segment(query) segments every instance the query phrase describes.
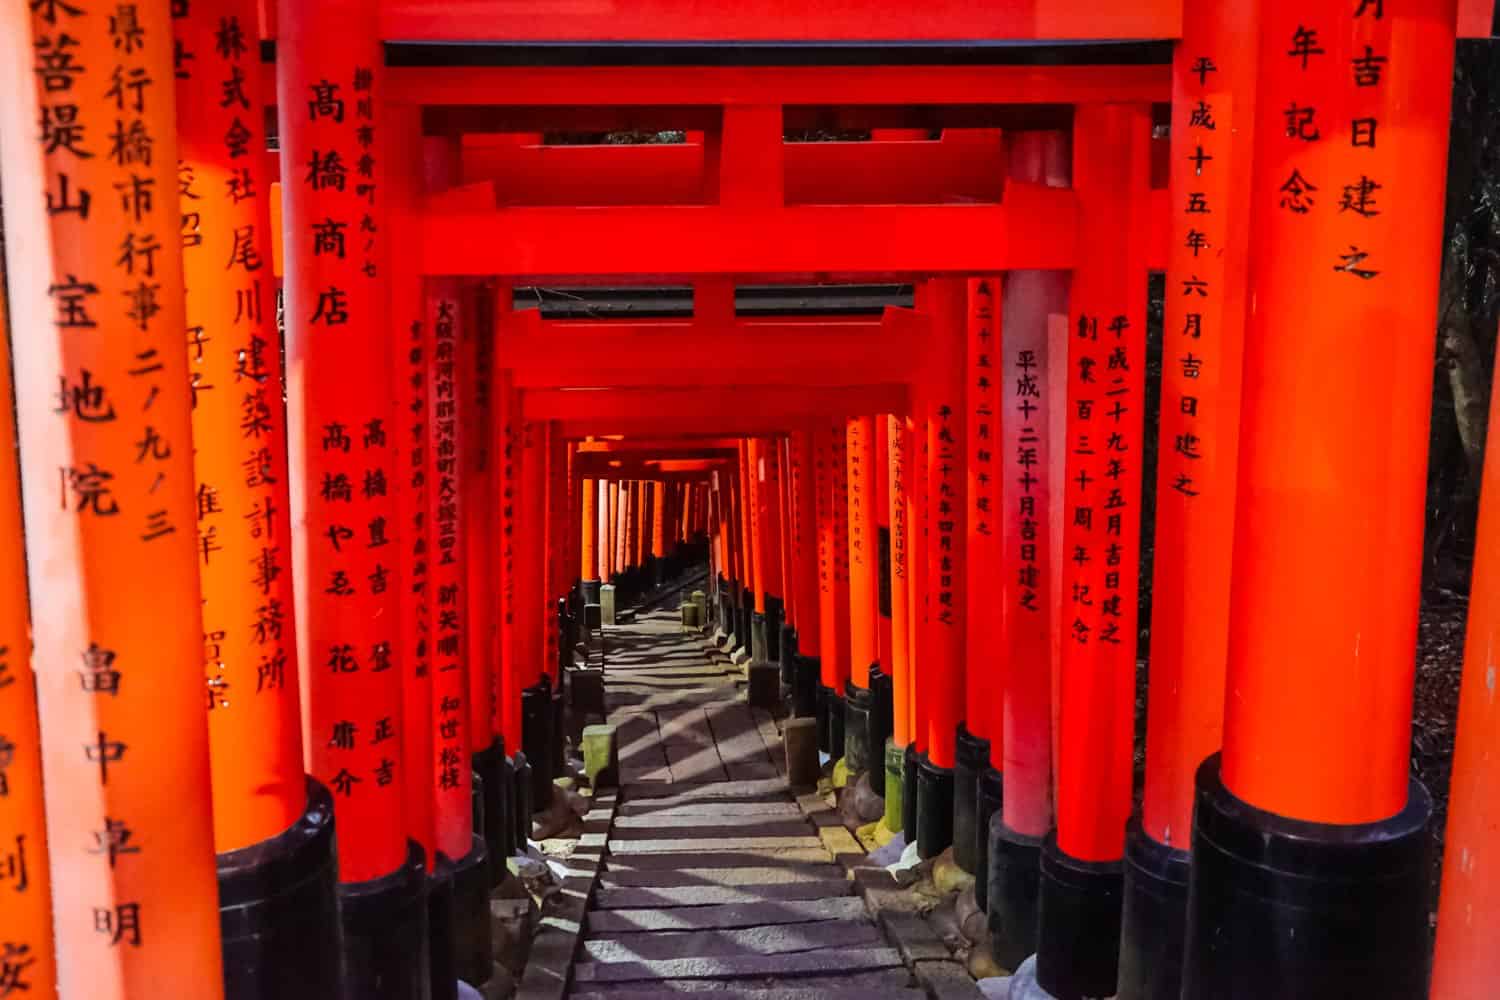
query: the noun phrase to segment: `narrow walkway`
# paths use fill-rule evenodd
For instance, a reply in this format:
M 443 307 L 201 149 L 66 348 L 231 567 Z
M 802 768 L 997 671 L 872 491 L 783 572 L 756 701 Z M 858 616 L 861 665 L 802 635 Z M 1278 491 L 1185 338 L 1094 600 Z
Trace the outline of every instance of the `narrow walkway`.
M 869 916 L 843 871 L 786 788 L 780 735 L 770 715 L 747 708 L 738 668 L 710 661 L 697 634 L 683 634 L 676 612 L 654 612 L 629 626 L 609 630 L 606 675 L 611 721 L 618 726 L 623 791 L 574 972 L 571 996 L 580 1000 L 645 1000 L 675 993 L 714 991 L 715 1000 L 744 997 L 759 1000 L 917 1000 L 925 996 Z

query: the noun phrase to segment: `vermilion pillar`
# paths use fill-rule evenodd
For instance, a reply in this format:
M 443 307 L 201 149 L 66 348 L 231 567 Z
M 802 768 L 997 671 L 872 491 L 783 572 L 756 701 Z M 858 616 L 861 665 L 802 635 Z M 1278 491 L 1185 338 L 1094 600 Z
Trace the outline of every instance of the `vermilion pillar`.
M 1347 993 L 1380 997 L 1421 996 L 1425 978 L 1428 795 L 1408 772 L 1413 658 L 1419 596 L 1426 456 L 1456 10 L 1453 2 L 1296 3 L 1274 0 L 1261 7 L 1250 244 L 1234 550 L 1222 757 L 1199 770 L 1184 994 L 1209 995 L 1232 988 L 1295 998 Z M 1189 274 L 1173 280 L 1199 299 L 1215 295 Z M 1296 952 L 1272 945 L 1293 936 L 1315 939 Z M 1167 355 L 1169 365 L 1205 364 L 1187 351 Z M 1232 928 L 1239 946 L 1227 953 L 1216 944 Z
M 926 444 L 927 532 L 924 553 L 926 565 L 927 639 L 922 667 L 917 676 L 921 714 L 917 722 L 927 730 L 927 748 L 918 768 L 917 839 L 923 857 L 932 857 L 949 847 L 953 839 L 955 740 L 963 706 L 967 610 L 966 525 L 967 503 L 965 389 L 965 346 L 970 308 L 966 282 L 944 279 L 929 282 L 922 305 L 932 324 L 919 412 Z
M 441 926 L 433 927 L 432 962 L 435 990 L 455 976 L 469 982 L 487 980 L 490 970 L 487 891 L 490 884 L 486 843 L 474 835 L 470 682 L 468 621 L 468 545 L 464 534 L 466 461 L 472 422 L 461 419 L 460 398 L 464 382 L 473 378 L 474 351 L 465 349 L 464 341 L 473 339 L 473 302 L 457 279 L 428 279 L 425 283 L 424 321 L 428 413 L 427 488 L 428 629 L 431 688 L 430 708 L 431 750 L 425 767 L 432 796 L 434 841 L 441 867 L 452 872 L 451 938 L 445 942 Z
M 68 4 L 7 5 L 0 17 L 4 101 L 0 101 L 0 174 L 3 190 L 29 587 L 34 613 L 30 665 L 35 672 L 44 776 L 36 772 L 36 742 L 17 729 L 19 694 L 29 692 L 27 643 L 20 625 L 14 497 L 0 500 L 9 513 L 3 570 L 5 668 L 0 694 L 7 730 L 0 756 L 0 783 L 16 790 L 0 799 L 7 825 L 0 846 L 0 966 L 30 980 L 25 996 L 40 995 L 50 963 L 46 934 L 29 941 L 49 881 L 58 906 L 53 925 L 58 994 L 66 997 L 223 996 L 200 615 L 199 561 L 181 262 L 171 23 L 166 1 L 130 5 L 128 21 Z M 51 851 L 9 822 L 43 778 Z
M 599 584 L 598 561 L 598 518 L 597 509 L 598 491 L 595 479 L 585 478 L 581 485 L 581 555 L 580 578 L 583 582 L 583 596 L 585 603 L 598 603 L 597 590 Z
M 1248 234 L 1249 182 L 1253 152 L 1248 125 L 1255 113 L 1255 57 L 1242 40 L 1256 36 L 1256 7 L 1240 5 L 1224 9 L 1184 8 L 1184 35 L 1175 55 L 1170 207 L 1173 213 L 1168 277 L 1202 281 L 1210 296 L 1171 294 L 1166 299 L 1164 350 L 1168 357 L 1195 356 L 1197 365 L 1163 364 L 1159 430 L 1146 776 L 1141 819 L 1132 819 L 1127 842 L 1120 992 L 1126 998 L 1178 995 L 1188 893 L 1189 847 L 1196 768 L 1221 746 L 1233 531 L 1234 491 Z M 1195 211 L 1194 194 L 1213 207 L 1212 214 Z
M 646 544 L 647 525 L 646 512 L 649 484 L 636 479 L 631 485 L 632 507 L 633 513 L 631 531 L 631 560 L 633 568 L 639 570 L 645 566 L 645 557 L 649 552 L 649 548 Z
M 386 335 L 388 311 L 383 201 L 379 196 L 387 141 L 414 142 L 416 136 L 388 137 L 380 120 L 383 59 L 373 10 L 353 0 L 287 1 L 279 10 L 277 74 L 283 185 L 286 345 L 293 524 L 293 565 L 298 583 L 299 661 L 304 664 L 304 711 L 311 772 L 334 793 L 349 989 L 370 991 L 376 982 L 397 984 L 394 995 L 414 995 L 422 988 L 421 923 L 415 911 L 425 905 L 402 818 L 401 723 L 402 687 L 397 650 L 399 619 L 395 573 L 399 556 L 381 540 L 395 541 L 396 510 L 388 483 L 398 472 L 391 442 L 367 431 L 392 423 L 392 367 L 388 350 L 371 349 Z
M 520 453 L 518 476 L 519 513 L 516 528 L 519 538 L 515 608 L 514 642 L 517 697 L 521 706 L 521 738 L 531 776 L 531 810 L 540 812 L 550 804 L 553 791 L 552 776 L 553 706 L 547 654 L 551 617 L 546 599 L 548 575 L 547 564 L 549 445 L 548 426 L 543 422 L 518 420 L 517 442 Z M 613 489 L 613 501 L 618 508 L 618 489 Z
M 270 272 L 269 170 L 265 155 L 254 5 L 231 0 L 200 4 L 174 20 L 176 41 L 197 58 L 177 74 L 180 200 L 189 231 L 183 240 L 190 379 L 198 387 L 192 417 L 196 440 L 241 443 L 241 447 L 195 448 L 206 664 L 207 704 L 212 755 L 216 849 L 222 853 L 272 838 L 290 826 L 308 805 L 302 759 L 290 573 L 262 586 L 251 571 L 262 552 L 287 553 L 290 543 L 280 349 L 275 320 L 275 281 Z M 246 455 L 264 450 L 270 475 L 245 476 Z M 245 147 L 224 142 L 237 123 L 251 134 Z M 246 412 L 265 417 L 246 424 Z
M 604 517 L 604 526 L 601 532 L 601 539 L 605 541 L 601 573 L 605 581 L 611 581 L 619 571 L 617 552 L 618 517 L 619 507 L 619 482 L 611 480 L 607 482 L 605 489 L 606 504 L 602 510 Z
M 521 575 L 524 564 L 524 526 L 521 519 L 521 460 L 519 395 L 507 370 L 498 366 L 495 371 L 493 413 L 493 436 L 500 454 L 498 486 L 500 497 L 496 523 L 498 540 L 496 559 L 499 576 L 499 663 L 497 723 L 499 731 L 510 747 L 513 767 L 518 764 L 522 743 L 520 690 L 524 685 L 521 679 L 520 597 Z M 517 831 L 530 823 L 518 800 L 513 802 Z M 497 330 L 502 330 L 512 314 L 497 303 Z
M 429 615 L 431 654 L 433 751 L 429 766 L 434 797 L 434 815 L 437 850 L 453 863 L 466 856 L 472 847 L 471 783 L 467 766 L 469 746 L 464 615 L 467 607 L 463 515 L 463 471 L 460 461 L 464 446 L 458 411 L 459 385 L 473 373 L 461 370 L 461 330 L 466 320 L 459 283 L 454 279 L 427 280 L 424 331 L 429 426 L 427 512 Z
M 1053 415 L 1062 411 L 1067 399 L 1056 383 L 1066 383 L 1068 275 L 1055 271 L 1012 271 L 1004 282 L 999 471 L 1003 534 L 999 594 L 1006 676 L 1001 740 L 1004 763 L 1002 819 L 991 820 L 987 904 L 993 954 L 1002 967 L 1013 968 L 1036 951 L 1038 881 L 1042 840 L 1053 826 L 1053 699 L 1057 558 L 1061 543 L 1057 512 L 1064 461 L 1062 436 L 1052 428 Z M 1010 145 L 1010 174 L 1018 182 L 1064 187 L 1069 177 L 1068 138 L 1060 132 L 1017 134 Z
M 1053 995 L 1110 995 L 1116 990 L 1123 844 L 1131 803 L 1144 383 L 1146 271 L 1139 238 L 1149 179 L 1150 109 L 1133 105 L 1079 108 L 1073 132 L 1074 184 L 1086 222 L 1072 279 L 1069 328 L 1062 618 L 1056 835 L 1045 844 L 1041 860 L 1041 913 L 1037 968 L 1039 983 Z M 1081 933 L 1090 946 L 1076 947 Z
M 779 536 L 781 541 L 781 584 L 779 589 L 785 605 L 783 628 L 795 628 L 797 589 L 794 546 L 795 528 L 795 504 L 792 497 L 793 479 L 790 437 L 784 436 L 776 440 L 779 494 L 778 499 Z M 783 677 L 789 684 L 791 667 L 787 657 L 787 651 L 783 649 Z M 707 515 L 706 490 L 704 490 L 705 502 L 702 507 Z
M 821 638 L 821 604 L 819 586 L 817 501 L 814 462 L 813 431 L 805 428 L 796 430 L 790 437 L 791 494 L 793 506 L 791 538 L 792 537 L 796 618 L 795 625 L 796 662 L 793 683 L 795 713 L 803 717 L 815 717 L 820 666 Z
M 462 508 L 466 574 L 465 618 L 470 747 L 474 753 L 484 755 L 480 774 L 493 776 L 493 763 L 503 751 L 496 744 L 497 733 L 493 724 L 494 714 L 496 595 L 493 559 L 496 498 L 493 445 L 490 437 L 492 368 L 494 363 L 495 319 L 492 298 L 497 292 L 492 289 L 471 289 L 469 322 L 464 332 L 460 413 L 464 431 L 461 457 L 464 480 Z M 502 286 L 498 293 L 510 294 L 509 288 Z
M 1500 803 L 1500 776 L 1491 759 L 1500 729 L 1500 716 L 1491 693 L 1495 668 L 1491 651 L 1500 647 L 1500 510 L 1500 407 L 1491 406 L 1468 614 L 1465 665 L 1458 714 L 1458 730 L 1451 783 L 1437 939 L 1431 993 L 1432 1000 L 1451 1000 L 1483 994 L 1500 979 L 1500 956 L 1494 946 L 1495 929 L 1500 926 L 1500 897 L 1491 874 L 1497 853 L 1496 803 Z
M 0 885 L 0 898 L 5 900 L 5 927 L 0 932 L 0 968 L 6 969 L 14 993 L 56 996 L 57 969 L 53 938 L 52 896 L 42 777 L 42 756 L 36 704 L 36 683 L 29 656 L 31 645 L 19 473 L 17 465 L 6 294 L 0 284 L 0 852 L 7 878 Z M 0 29 L 25 28 L 0 17 Z
M 964 365 L 964 407 L 966 439 L 966 496 L 964 524 L 966 560 L 965 657 L 963 704 L 955 748 L 954 858 L 961 868 L 976 874 L 976 894 L 980 874 L 987 871 L 988 818 L 993 808 L 982 808 L 984 785 L 988 786 L 992 806 L 998 809 L 1001 792 L 999 773 L 991 761 L 1003 762 L 1002 711 L 1007 678 L 1001 653 L 1003 616 L 990 613 L 1000 588 L 1001 546 L 999 491 L 996 476 L 998 433 L 998 379 L 1000 356 L 1001 285 L 999 275 L 969 279 Z
M 874 466 L 873 480 L 874 486 L 875 527 L 877 543 L 877 659 L 884 679 L 877 682 L 880 698 L 888 699 L 893 641 L 890 599 L 890 565 L 889 561 L 890 527 L 888 414 L 880 413 L 874 416 L 875 439 L 873 452 Z M 879 748 L 872 748 L 872 754 L 878 754 Z M 889 714 L 884 707 L 881 712 Z
M 848 548 L 841 522 L 847 518 L 845 488 L 844 425 L 840 422 L 819 424 L 812 432 L 812 446 L 818 539 L 820 622 L 819 660 L 821 669 L 817 706 L 820 725 L 820 748 L 836 757 L 842 755 L 844 744 L 844 704 L 840 693 L 848 673 L 848 604 L 847 587 L 841 585 L 844 572 L 841 564 Z
M 323 916 L 312 924 L 268 928 L 241 924 L 224 940 L 227 983 L 262 982 L 267 990 L 337 989 L 339 980 L 332 811 L 328 788 L 310 784 L 304 774 L 292 573 L 262 574 L 262 560 L 284 563 L 292 546 L 280 334 L 276 324 L 277 286 L 271 267 L 271 166 L 265 154 L 262 81 L 259 62 L 256 6 L 244 0 L 214 0 L 181 9 L 174 20 L 175 44 L 194 58 L 179 60 L 176 76 L 180 146 L 179 195 L 182 216 L 189 369 L 194 392 L 193 421 L 198 533 L 216 849 L 220 855 L 221 907 L 240 912 L 274 909 L 268 901 L 299 891 L 307 870 L 322 870 L 322 899 L 306 911 Z M 364 432 L 387 437 L 384 423 Z
M 870 686 L 871 668 L 878 668 L 878 541 L 875 528 L 874 489 L 874 424 L 872 416 L 851 416 L 845 423 L 845 445 L 847 490 L 850 656 L 850 676 L 843 693 L 846 699 L 845 760 L 852 775 L 868 770 L 873 750 L 869 742 L 872 705 Z
M 764 546 L 764 587 L 766 594 L 766 661 L 779 664 L 781 659 L 781 631 L 786 612 L 786 591 L 784 587 L 783 542 L 783 525 L 780 502 L 782 473 L 779 444 L 776 438 L 763 439 L 760 457 L 761 526 Z M 684 484 L 684 542 L 691 541 L 695 532 L 696 484 Z
M 913 740 L 912 693 L 912 634 L 910 584 L 910 566 L 913 553 L 910 502 L 910 478 L 913 474 L 908 457 L 912 438 L 907 415 L 889 415 L 886 435 L 891 535 L 890 547 L 892 646 L 891 662 L 893 721 L 891 744 L 885 751 L 886 824 L 893 830 L 904 830 L 906 814 L 915 808 L 914 796 L 908 807 L 906 798 L 909 749 Z
M 610 506 L 609 502 L 610 486 L 607 480 L 601 479 L 597 481 L 598 496 L 597 501 L 597 542 L 599 553 L 599 564 L 598 573 L 601 581 L 607 583 L 610 579 Z

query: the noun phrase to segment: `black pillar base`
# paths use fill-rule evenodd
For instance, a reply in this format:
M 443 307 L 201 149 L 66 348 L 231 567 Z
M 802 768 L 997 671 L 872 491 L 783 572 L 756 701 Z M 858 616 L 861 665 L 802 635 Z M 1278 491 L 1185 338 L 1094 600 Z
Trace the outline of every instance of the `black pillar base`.
M 551 693 L 552 723 L 549 748 L 551 756 L 551 775 L 554 779 L 566 775 L 566 708 L 564 687 L 561 673 Z
M 1283 1000 L 1341 997 L 1384 1000 L 1425 996 L 1427 980 L 1430 797 L 1419 781 L 1410 780 L 1407 807 L 1391 818 L 1370 824 L 1336 825 L 1293 820 L 1258 809 L 1230 793 L 1221 780 L 1219 756 L 1215 755 L 1198 768 L 1183 986 L 1184 997 L 1245 998 L 1273 997 Z
M 453 865 L 446 855 L 439 853 L 432 871 L 427 878 L 428 921 L 430 962 L 430 988 L 432 1000 L 456 1000 L 457 992 Z
M 859 688 L 852 681 L 846 681 L 844 705 L 845 710 L 843 756 L 851 781 L 869 769 L 870 749 L 868 742 L 871 694 L 868 688 Z
M 419 845 L 410 843 L 406 863 L 388 875 L 364 882 L 339 884 L 338 891 L 343 938 L 344 1000 L 364 1000 L 375 996 L 392 1000 L 429 1000 L 431 986 L 427 886 L 424 853 Z
M 1041 850 L 1037 964 L 1037 983 L 1057 1000 L 1079 1000 L 1114 996 L 1117 990 L 1123 872 L 1123 861 L 1092 862 L 1070 857 L 1058 848 L 1055 832 L 1047 837 Z
M 741 646 L 748 652 L 752 651 L 753 621 L 755 602 L 754 592 L 749 589 L 742 589 L 739 613 L 739 626 L 736 632 L 741 640 Z
M 782 664 L 782 648 L 781 644 L 782 630 L 785 620 L 785 604 L 783 598 L 768 594 L 766 598 L 766 649 L 765 654 L 766 662 Z
M 513 853 L 523 854 L 528 850 L 532 828 L 532 817 L 534 813 L 532 798 L 534 783 L 532 768 L 525 753 L 518 751 L 513 758 L 513 780 L 514 806 L 512 814 L 515 825 L 514 833 L 515 841 Z
M 780 629 L 779 646 L 780 655 L 779 659 L 781 684 L 789 690 L 795 687 L 799 656 L 799 646 L 797 633 L 794 626 L 783 622 Z
M 327 788 L 308 777 L 306 811 L 290 828 L 265 841 L 216 856 L 226 1000 L 310 1000 L 339 997 L 342 985 L 333 802 Z
M 600 603 L 600 589 L 602 585 L 602 580 L 579 580 L 578 587 L 579 597 L 581 606 Z
M 819 685 L 821 666 L 819 657 L 799 654 L 796 658 L 793 688 L 793 714 L 799 717 L 818 717 Z
M 536 684 L 522 690 L 522 746 L 530 768 L 531 786 L 531 809 L 538 813 L 550 806 L 553 786 L 552 755 L 554 712 L 549 678 L 544 674 Z
M 751 612 L 750 639 L 751 663 L 762 664 L 767 662 L 767 640 L 768 626 L 766 615 L 761 612 Z
M 881 764 L 885 747 L 893 734 L 893 678 L 881 670 L 880 664 L 876 663 L 871 667 L 870 680 L 871 705 L 867 723 L 867 742 L 871 775 L 871 786 L 877 797 L 885 798 L 885 788 Z
M 908 844 L 917 842 L 918 832 L 917 816 L 918 802 L 918 781 L 917 776 L 919 755 L 915 748 L 915 743 L 908 743 L 905 749 L 903 760 L 902 793 L 903 830 Z
M 456 977 L 478 988 L 491 977 L 493 963 L 492 938 L 490 931 L 489 891 L 491 887 L 489 880 L 490 863 L 486 843 L 476 836 L 470 853 L 454 863 L 452 871 L 454 929 L 453 935 Z
M 919 855 L 925 859 L 936 857 L 953 844 L 954 795 L 954 770 L 933 764 L 926 753 L 919 755 L 917 761 L 917 805 L 916 826 Z
M 509 829 L 512 825 L 506 812 L 506 782 L 502 763 L 506 758 L 503 738 L 497 736 L 488 747 L 473 754 L 472 765 L 476 778 L 476 789 L 480 792 L 479 821 L 476 825 L 486 843 L 492 886 L 498 885 L 504 878 L 504 861 L 509 855 Z
M 1003 815 L 997 813 L 991 820 L 989 842 L 989 872 L 986 910 L 993 957 L 1002 968 L 1014 970 L 1029 956 L 1038 951 L 1038 925 L 1040 860 L 1043 838 L 1027 836 L 1004 826 Z
M 1002 810 L 1003 796 L 1003 774 L 991 764 L 986 763 L 981 769 L 978 776 L 978 812 L 976 826 L 976 852 L 975 886 L 976 904 L 981 910 L 988 910 L 989 856 L 990 833 L 992 818 Z
M 829 734 L 830 754 L 835 760 L 844 754 L 846 743 L 846 730 L 847 708 L 845 699 L 833 689 L 826 689 L 828 693 L 827 697 L 829 721 Z
M 830 715 L 829 702 L 832 695 L 832 689 L 820 685 L 815 688 L 815 715 L 819 753 L 832 754 Z
M 955 741 L 953 840 L 955 863 L 964 871 L 972 874 L 977 871 L 979 847 L 978 808 L 979 780 L 980 771 L 989 762 L 990 742 L 971 733 L 964 722 L 957 726 Z
M 1146 834 L 1138 818 L 1132 818 L 1128 824 L 1125 854 L 1124 885 L 1118 1000 L 1180 1000 L 1182 963 L 1185 941 L 1189 870 L 1189 853 L 1168 847 Z

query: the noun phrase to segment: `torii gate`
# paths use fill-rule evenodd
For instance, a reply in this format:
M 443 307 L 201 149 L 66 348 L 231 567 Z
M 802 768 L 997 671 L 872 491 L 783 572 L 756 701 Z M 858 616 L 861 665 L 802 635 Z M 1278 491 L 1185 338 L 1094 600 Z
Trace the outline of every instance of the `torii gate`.
M 692 420 L 722 438 L 787 438 L 787 469 L 825 468 L 793 506 L 834 554 L 854 538 L 848 452 L 870 448 L 868 429 L 830 421 L 887 414 L 891 521 L 907 520 L 908 740 L 918 839 L 931 849 L 956 833 L 960 736 L 969 582 L 953 498 L 969 499 L 969 338 L 1004 325 L 1007 379 L 1047 374 L 1063 425 L 1049 435 L 1019 389 L 1004 398 L 1019 447 L 1049 437 L 1053 555 L 1026 551 L 1042 480 L 1018 457 L 1000 559 L 1003 621 L 1047 603 L 1058 649 L 1006 667 L 1002 752 L 998 937 L 1038 954 L 1039 985 L 1052 995 L 1176 995 L 1177 959 L 1185 995 L 1420 995 L 1427 933 L 1422 845 L 1431 807 L 1406 762 L 1425 411 L 1452 40 L 1491 32 L 1492 5 L 1474 0 L 1269 0 L 1222 10 L 1157 0 L 1105 12 L 1070 0 L 907 6 L 872 0 L 823 8 L 643 0 L 626 10 L 426 0 L 143 3 L 42 2 L 1 11 L 0 125 L 21 456 L 37 713 L 0 658 L 4 732 L 41 733 L 14 756 L 4 742 L 4 828 L 52 831 L 46 881 L 12 884 L 27 917 L 3 932 L 3 974 L 40 994 L 95 998 L 331 995 L 404 997 L 488 970 L 479 928 L 491 862 L 470 818 L 469 756 L 516 761 L 526 683 L 556 667 L 547 604 L 572 582 L 546 555 L 567 535 L 568 442 L 600 434 L 671 436 Z M 611 358 L 599 384 L 571 384 L 540 342 L 548 323 L 512 315 L 511 286 L 570 281 L 701 284 L 716 303 L 727 355 L 757 381 L 703 360 L 680 376 Z M 804 384 L 755 353 L 755 335 L 816 357 L 797 330 L 733 320 L 724 288 L 754 280 L 900 280 L 919 285 L 920 376 L 860 348 Z M 1154 652 L 1146 811 L 1129 831 L 1146 272 L 1169 271 L 1162 496 L 1154 634 L 1181 637 Z M 958 39 L 1032 43 L 1063 59 L 1022 64 L 728 65 L 716 46 L 758 41 L 849 46 Z M 507 45 L 600 43 L 699 43 L 713 66 L 480 65 L 497 29 Z M 548 152 L 461 136 L 645 127 L 686 131 L 685 149 Z M 948 138 L 797 148 L 787 129 L 989 128 L 1042 155 L 997 157 Z M 490 637 L 470 610 L 491 601 L 462 569 L 478 512 L 495 511 L 503 625 Z M 851 641 L 862 623 L 838 585 L 812 599 L 801 575 L 794 606 L 822 621 L 826 655 L 857 679 Z M 1437 983 L 1457 996 L 1494 976 L 1495 955 L 1448 916 Z M 285 261 L 288 455 L 282 453 L 277 368 L 267 257 Z M 1495 913 L 1461 867 L 1489 854 L 1478 795 L 1454 819 L 1473 838 L 1450 883 L 1492 927 Z M 265 246 L 273 215 L 260 114 L 278 94 L 283 246 Z M 10 567 L 0 650 L 25 650 L 28 591 Z M 834 336 L 912 343 L 901 310 Z M 1114 45 L 1173 40 L 1172 64 L 1123 65 Z M 253 581 L 210 574 L 221 539 L 257 562 Z M 755 506 L 741 499 L 741 583 L 756 573 Z M 533 361 L 511 372 L 502 348 L 512 327 L 531 328 Z M 237 434 L 248 450 L 235 470 L 204 445 Z M 1171 139 L 1152 139 L 1153 107 L 1172 101 Z M 1370 352 L 1358 338 L 1378 326 L 1404 333 Z M 220 642 L 214 615 L 255 624 Z M 257 22 L 276 59 L 255 72 Z M 497 282 L 475 309 L 463 279 Z M 264 754 L 247 766 L 246 732 L 266 735 Z M 1326 564 L 1348 568 L 1343 589 L 1326 587 Z M 1473 752 L 1467 781 L 1497 781 Z M 256 514 L 222 518 L 220 493 Z M 1069 273 L 1066 299 L 1036 274 Z M 26 861 L 4 842 L 0 872 Z M 150 587 L 119 575 L 149 566 Z M 1039 597 L 1044 566 L 1059 596 Z

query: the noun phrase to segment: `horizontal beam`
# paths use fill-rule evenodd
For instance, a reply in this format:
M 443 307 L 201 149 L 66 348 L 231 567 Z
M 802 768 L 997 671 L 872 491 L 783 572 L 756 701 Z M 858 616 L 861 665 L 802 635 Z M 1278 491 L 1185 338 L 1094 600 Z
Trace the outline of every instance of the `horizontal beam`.
M 666 321 L 661 323 L 534 321 L 528 324 L 507 321 L 497 340 L 497 355 L 513 374 L 513 384 L 521 388 L 771 385 L 820 386 L 904 381 L 921 346 L 911 335 L 876 321 L 759 321 L 718 324 Z
M 644 415 L 672 418 L 702 430 L 717 431 L 730 423 L 723 418 L 736 413 L 747 412 L 780 420 L 785 427 L 817 417 L 907 411 L 909 390 L 905 384 L 831 386 L 814 394 L 800 388 L 746 385 L 691 389 L 570 390 L 560 389 L 525 390 L 522 394 L 522 412 L 525 419 L 573 421 L 595 428 L 584 433 L 624 433 L 632 420 Z
M 389 101 L 427 106 L 566 107 L 713 107 L 714 115 L 676 123 L 655 121 L 654 128 L 707 128 L 717 117 L 717 107 L 725 105 L 886 105 L 896 107 L 928 105 L 1062 105 L 1099 102 L 1146 103 L 1170 101 L 1170 66 L 874 66 L 756 67 L 469 67 L 391 67 L 387 73 Z M 533 119 L 532 128 L 546 127 Z
M 516 208 L 424 216 L 418 250 L 421 273 L 435 275 L 506 276 L 518 282 L 557 276 L 650 274 L 685 278 L 713 274 L 798 278 L 826 275 L 874 275 L 896 277 L 1021 269 L 1071 269 L 1076 253 L 1077 203 L 1073 191 L 1012 182 L 1002 205 L 796 206 L 759 211 L 711 206 L 588 208 Z
M 578 455 L 601 454 L 635 454 L 646 452 L 664 456 L 674 456 L 680 454 L 696 454 L 721 451 L 729 454 L 738 448 L 738 438 L 708 437 L 683 437 L 679 438 L 651 437 L 647 438 L 616 438 L 585 440 L 577 443 Z
M 779 435 L 806 428 L 825 419 L 831 419 L 828 415 L 791 415 L 757 412 L 726 412 L 715 417 L 696 422 L 696 428 L 710 434 L 740 437 Z M 563 440 L 577 440 L 598 434 L 623 435 L 638 437 L 669 435 L 681 431 L 686 421 L 673 415 L 655 414 L 641 414 L 605 421 L 594 419 L 562 419 L 555 424 Z
M 638 458 L 611 458 L 600 455 L 589 455 L 590 462 L 575 460 L 573 475 L 578 478 L 648 479 L 665 477 L 670 475 L 701 474 L 722 468 L 728 468 L 738 460 L 736 455 L 709 459 L 685 460 L 667 460 L 664 464 Z
M 999 202 L 1002 191 L 1006 160 L 999 129 L 954 130 L 933 141 L 783 142 L 785 200 L 789 204 L 939 204 L 955 202 Z M 637 205 L 702 204 L 708 201 L 707 152 L 704 143 L 575 145 L 499 143 L 481 144 L 465 141 L 462 156 L 463 183 L 493 183 L 497 205 Z
M 384 0 L 379 4 L 381 37 L 391 40 L 465 40 L 623 42 L 873 42 L 1010 40 L 1168 39 L 1180 36 L 1182 0 L 1132 0 L 1128 3 L 1098 4 L 1067 0 L 928 0 L 918 5 L 899 0 L 855 0 L 810 4 L 803 0 L 695 0 L 629 0 L 625 2 L 571 3 L 539 0 Z

